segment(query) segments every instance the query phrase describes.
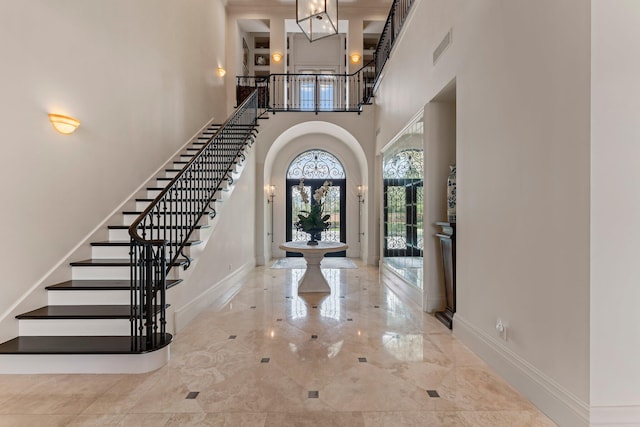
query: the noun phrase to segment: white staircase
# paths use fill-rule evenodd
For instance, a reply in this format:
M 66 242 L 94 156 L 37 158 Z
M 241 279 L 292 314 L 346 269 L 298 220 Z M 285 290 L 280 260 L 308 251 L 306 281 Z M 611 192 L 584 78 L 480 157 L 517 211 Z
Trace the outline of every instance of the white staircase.
M 130 247 L 129 226 L 216 132 L 220 125 L 211 124 L 187 146 L 183 152 L 165 165 L 165 172 L 148 183 L 145 196 L 131 201 L 136 210 L 123 212 L 121 223 L 108 226 L 109 241 L 91 243 L 92 258 L 71 263 L 71 280 L 47 286 L 48 305 L 17 316 L 19 323 L 19 336 L 0 345 L 0 374 L 31 373 L 141 373 L 159 368 L 168 361 L 171 335 L 167 334 L 167 345 L 149 352 L 144 349 L 132 351 L 130 312 Z M 231 193 L 232 184 L 215 193 L 212 215 L 203 215 L 182 254 L 190 258 L 197 258 L 199 251 L 206 243 L 222 207 L 222 199 Z M 167 288 L 179 285 L 189 274 L 182 268 L 188 260 L 179 258 L 175 261 L 167 279 Z M 229 176 L 234 183 L 241 174 L 244 153 L 240 153 Z

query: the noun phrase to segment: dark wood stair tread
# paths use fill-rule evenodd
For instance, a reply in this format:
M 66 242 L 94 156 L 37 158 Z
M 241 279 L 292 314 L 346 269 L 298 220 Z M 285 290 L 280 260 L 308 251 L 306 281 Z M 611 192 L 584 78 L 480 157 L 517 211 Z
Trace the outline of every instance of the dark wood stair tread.
M 86 267 L 130 267 L 131 265 L 130 259 L 86 259 L 88 260 L 79 261 L 70 263 L 71 266 Z M 178 259 L 171 265 L 176 266 L 181 266 L 187 263 L 187 259 Z
M 18 319 L 44 319 L 48 320 L 55 319 L 129 319 L 131 316 L 131 307 L 128 305 L 52 305 L 42 307 L 32 311 L 15 316 Z M 157 305 L 154 310 L 157 312 L 161 309 Z
M 184 212 L 180 211 L 179 212 L 167 210 L 166 214 L 167 218 L 168 216 L 179 215 L 190 215 L 199 214 L 202 212 L 196 211 L 188 211 Z M 143 211 L 123 211 L 122 213 L 125 215 L 141 215 Z M 208 209 L 201 213 L 205 215 L 209 214 L 209 209 Z M 153 215 L 157 217 L 157 212 Z
M 129 280 L 71 280 L 45 287 L 47 290 L 56 291 L 71 291 L 94 290 L 125 290 L 127 291 L 131 289 L 131 284 Z M 182 282 L 182 279 L 166 279 L 167 288 L 172 287 Z
M 120 247 L 130 247 L 130 241 L 128 240 L 126 241 L 110 241 L 92 242 L 90 246 L 105 247 L 111 247 L 115 246 Z M 193 246 L 201 244 L 203 242 L 200 240 L 190 240 L 185 242 L 185 246 Z M 168 245 L 172 246 L 176 246 L 179 244 L 175 242 L 169 242 Z
M 21 336 L 0 344 L 0 354 L 120 354 L 132 354 L 147 353 L 146 345 L 144 338 L 138 339 L 140 351 L 132 351 L 132 338 L 129 336 Z M 152 350 L 156 350 L 164 347 L 172 341 L 172 334 L 165 334 L 165 344 L 157 347 Z
M 148 225 L 143 228 L 149 229 L 152 228 L 156 229 L 160 228 L 181 229 L 190 228 L 190 226 L 180 226 L 174 225 L 166 227 L 162 226 L 152 226 Z M 125 229 L 127 230 L 131 227 L 127 225 L 111 225 L 107 228 L 116 230 L 119 229 Z M 203 225 L 198 225 L 192 226 L 196 229 L 210 228 L 210 225 L 202 224 Z M 152 201 L 155 199 L 139 199 L 146 201 Z

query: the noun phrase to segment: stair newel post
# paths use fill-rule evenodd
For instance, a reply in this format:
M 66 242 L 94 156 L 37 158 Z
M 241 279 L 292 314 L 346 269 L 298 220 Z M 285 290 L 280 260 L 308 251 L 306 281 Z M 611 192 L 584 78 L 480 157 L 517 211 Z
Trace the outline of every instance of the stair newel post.
M 154 332 L 153 336 L 154 348 L 158 343 L 158 336 L 160 337 L 160 344 L 164 344 L 166 328 L 166 311 L 167 269 L 167 259 L 166 254 L 167 246 L 167 242 L 165 241 L 162 246 L 158 247 L 158 262 L 160 265 L 155 270 L 155 282 L 153 297 L 151 307 L 153 308 L 154 304 L 152 303 L 159 300 L 159 313 L 154 310 L 153 325 Z M 158 329 L 160 329 L 160 334 L 158 335 Z M 159 299 L 158 297 L 158 293 L 160 293 Z
M 172 241 L 171 230 L 171 222 L 170 207 L 167 206 L 168 203 L 167 198 L 170 198 L 170 193 L 166 193 L 162 200 L 163 212 L 163 220 L 162 235 L 159 239 L 171 242 Z M 169 256 L 171 260 L 173 257 L 173 247 L 171 244 L 169 247 Z
M 131 239 L 130 248 L 130 273 L 131 277 L 130 286 L 131 286 L 130 293 L 130 323 L 131 345 L 132 351 L 138 351 L 138 310 L 139 304 L 137 290 L 137 284 L 139 283 L 138 270 L 138 243 Z
M 146 348 L 153 348 L 153 303 L 152 299 L 153 293 L 154 263 L 153 246 L 147 243 L 144 247 L 144 286 L 141 286 L 141 291 L 143 294 L 142 302 L 144 305 L 143 315 L 144 319 L 144 327 L 146 331 Z
M 176 221 L 179 227 L 179 237 L 178 241 L 182 241 L 185 223 L 183 217 L 185 209 L 185 196 L 183 186 L 184 180 L 183 182 L 183 177 L 180 177 L 176 184 L 178 195 L 179 202 L 179 206 L 176 210 Z

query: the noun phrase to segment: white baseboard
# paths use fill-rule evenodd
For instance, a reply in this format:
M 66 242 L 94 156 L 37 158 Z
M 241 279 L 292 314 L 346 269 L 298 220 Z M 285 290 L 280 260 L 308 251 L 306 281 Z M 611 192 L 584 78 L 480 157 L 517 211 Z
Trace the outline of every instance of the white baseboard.
M 635 405 L 631 406 L 593 406 L 591 409 L 591 427 L 621 427 L 640 426 L 640 405 Z
M 509 383 L 526 397 L 550 418 L 560 426 L 565 427 L 584 427 L 589 426 L 589 405 L 567 390 L 562 386 L 506 347 L 496 339 L 477 328 L 457 313 L 454 318 L 453 335 L 459 339 L 487 363 Z
M 235 295 L 242 285 L 247 276 L 255 266 L 255 261 L 248 262 L 215 284 L 183 306 L 175 310 L 174 315 L 174 327 L 176 332 L 180 331 L 201 312 L 206 309 L 222 307 L 229 299 Z

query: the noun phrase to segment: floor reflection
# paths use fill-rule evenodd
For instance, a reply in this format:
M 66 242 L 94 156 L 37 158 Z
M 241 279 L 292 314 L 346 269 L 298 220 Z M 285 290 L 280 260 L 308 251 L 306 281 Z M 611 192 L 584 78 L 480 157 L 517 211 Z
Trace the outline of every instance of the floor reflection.
M 286 272 L 287 278 L 287 283 L 291 285 L 289 289 L 291 301 L 289 315 L 292 319 L 298 319 L 307 317 L 309 313 L 309 309 L 315 306 L 322 317 L 337 320 L 341 320 L 342 312 L 341 296 L 344 296 L 344 291 L 346 288 L 346 275 L 343 269 L 321 269 L 322 273 L 328 282 L 331 289 L 331 294 L 315 293 L 306 293 L 298 294 L 297 285 L 305 273 L 305 269 L 291 269 Z
M 393 332 L 387 332 L 380 338 L 386 351 L 400 361 L 407 362 L 419 362 L 423 361 L 423 357 L 424 339 L 422 335 L 418 334 L 401 334 Z
M 420 289 L 423 287 L 423 257 L 385 257 L 383 261 L 384 265 L 407 282 L 412 285 Z

